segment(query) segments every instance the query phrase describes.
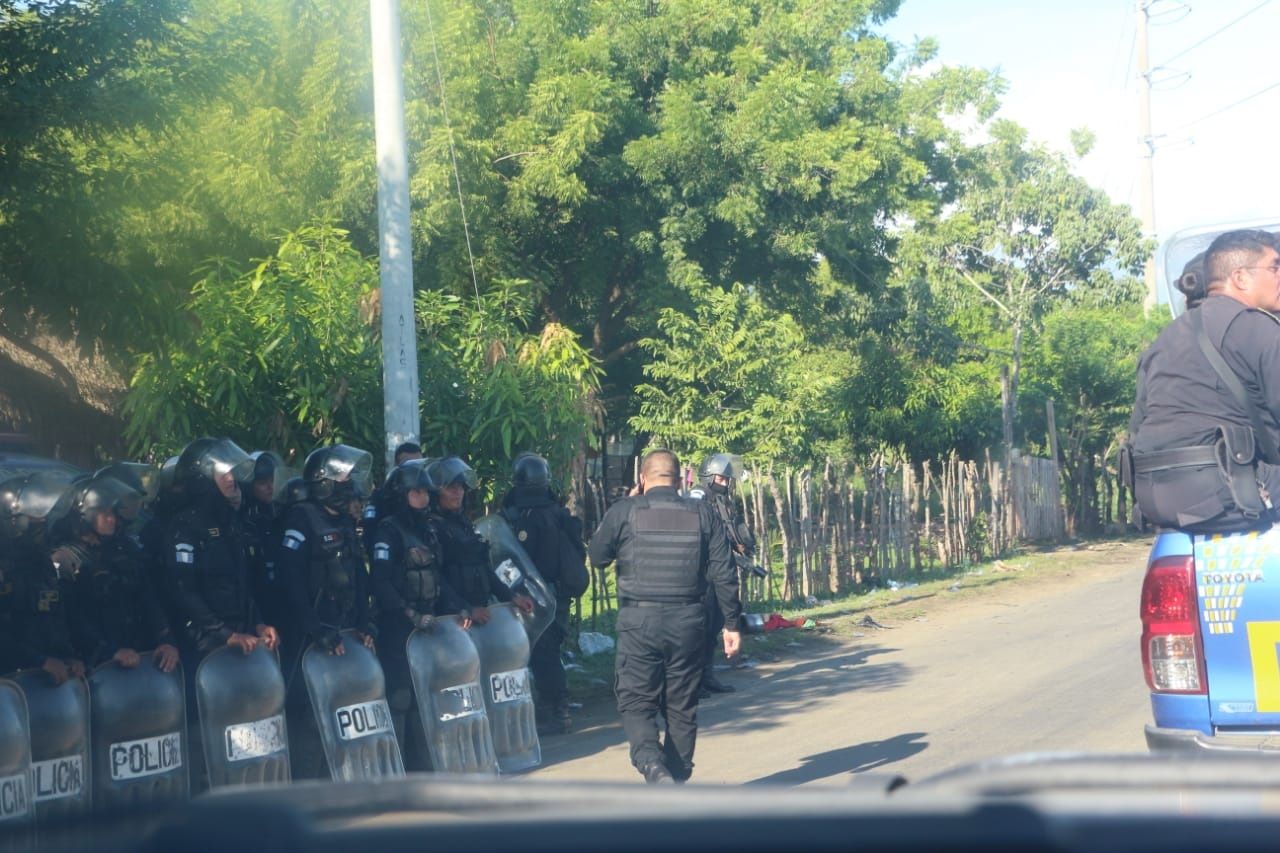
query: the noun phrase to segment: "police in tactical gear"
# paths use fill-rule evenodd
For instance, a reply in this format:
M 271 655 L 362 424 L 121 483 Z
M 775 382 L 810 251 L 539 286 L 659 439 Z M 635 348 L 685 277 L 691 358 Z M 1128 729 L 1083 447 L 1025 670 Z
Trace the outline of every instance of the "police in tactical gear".
M 699 684 L 705 656 L 706 616 L 703 600 L 708 588 L 713 588 L 725 621 L 724 648 L 729 658 L 737 654 L 741 640 L 738 625 L 741 610 L 736 576 L 729 559 L 728 539 L 713 509 L 703 501 L 682 497 L 678 492 L 680 465 L 675 453 L 655 449 L 642 460 L 639 495 L 621 500 L 609 508 L 589 545 L 590 564 L 599 568 L 616 561 L 618 584 L 617 649 L 615 683 L 618 707 L 630 746 L 632 762 L 650 784 L 686 780 L 692 775 Z M 664 744 L 659 746 L 656 714 L 663 709 L 668 727 Z
M 373 491 L 363 509 L 361 525 L 362 537 L 367 556 L 371 563 L 373 558 L 373 548 L 381 519 L 392 511 L 386 506 L 387 492 L 387 483 Z M 393 469 L 404 462 L 423 459 L 421 448 L 416 442 L 403 442 L 396 447 L 393 454 Z
M 552 491 L 549 466 L 545 458 L 534 453 L 522 453 L 513 462 L 513 487 L 503 499 L 502 513 L 556 599 L 555 621 L 545 629 L 531 649 L 529 665 L 534 680 L 536 716 L 539 734 L 566 734 L 571 726 L 567 680 L 561 657 L 561 648 L 568 633 L 571 602 L 584 592 L 586 554 L 581 522 L 570 514 Z
M 490 569 L 487 545 L 463 510 L 467 492 L 475 488 L 477 483 L 474 471 L 458 457 L 448 457 L 431 463 L 427 470 L 433 485 L 431 523 L 442 550 L 443 574 L 450 586 L 466 602 L 469 617 L 478 624 L 486 624 L 489 619 L 488 606 L 495 597 L 500 602 L 509 602 L 526 612 L 532 612 L 535 604 L 528 597 L 514 594 Z
M 57 684 L 84 674 L 84 667 L 74 648 L 67 613 L 66 592 L 72 578 L 70 567 L 56 568 L 50 557 L 48 529 L 66 509 L 73 478 L 58 472 L 39 472 L 0 482 L 0 628 L 4 647 L 0 651 L 0 672 L 29 667 L 43 668 Z
M 378 612 L 379 656 L 384 670 L 388 702 L 407 771 L 430 770 L 430 758 L 421 727 L 417 723 L 413 686 L 406 654 L 406 642 L 414 629 L 432 631 L 436 617 L 454 613 L 465 628 L 471 623 L 463 613 L 467 604 L 443 580 L 441 547 L 428 520 L 431 483 L 425 460 L 412 459 L 395 466 L 382 490 L 382 518 L 375 533 L 373 546 L 372 585 Z
M 123 521 L 118 512 L 121 505 L 138 504 L 140 496 L 133 487 L 100 473 L 74 486 L 65 539 L 58 542 L 56 552 L 74 552 L 78 564 L 71 610 L 71 632 L 80 657 L 91 667 L 110 660 L 124 668 L 135 668 L 140 662 L 139 651 L 152 651 L 156 664 L 164 672 L 172 672 L 180 657 L 158 595 L 147 574 L 141 547 L 123 532 Z
M 294 636 L 287 637 L 284 670 L 288 678 L 295 674 L 309 640 L 331 655 L 345 654 L 341 631 L 355 628 L 365 646 L 373 650 L 377 632 L 369 605 L 368 576 L 350 505 L 357 494 L 364 493 L 373 461 L 368 451 L 340 444 L 316 449 L 305 459 L 303 476 L 309 498 L 289 508 L 284 519 L 281 545 L 276 560 L 276 570 L 286 587 Z M 289 700 L 289 726 L 292 742 L 291 760 L 296 778 L 320 778 L 325 770 L 320 737 L 301 679 L 293 679 Z
M 737 572 L 755 552 L 754 537 L 745 522 L 733 497 L 732 488 L 742 469 L 740 458 L 723 453 L 716 453 L 704 460 L 699 470 L 700 488 L 691 491 L 690 496 L 705 499 L 716 512 L 728 537 L 731 551 L 730 559 Z M 708 631 L 705 662 L 701 685 L 704 694 L 735 692 L 735 687 L 720 681 L 715 675 L 713 666 L 716 640 L 723 627 L 723 618 L 713 592 L 709 590 L 705 601 L 708 617 Z M 740 572 L 740 583 L 745 584 L 744 572 Z
M 248 654 L 261 642 L 273 650 L 280 639 L 274 627 L 260 620 L 250 584 L 246 538 L 238 514 L 242 498 L 238 481 L 247 478 L 253 462 L 241 448 L 227 438 L 200 438 L 187 445 L 176 464 L 175 476 L 182 484 L 184 507 L 173 515 L 166 531 L 165 570 L 171 602 L 181 631 L 180 640 L 192 671 L 202 655 L 225 644 Z
M 1216 237 L 1202 259 L 1207 294 L 1201 303 L 1166 327 L 1139 360 L 1136 402 L 1130 424 L 1130 463 L 1121 467 L 1132 480 L 1136 499 L 1144 515 L 1155 524 L 1200 533 L 1226 532 L 1268 526 L 1273 518 L 1273 503 L 1280 495 L 1280 325 L 1274 315 L 1280 310 L 1280 257 L 1274 236 L 1263 231 L 1231 231 Z
M 264 621 L 279 627 L 287 623 L 284 589 L 276 574 L 275 559 L 283 533 L 281 526 L 283 514 L 277 493 L 283 486 L 285 470 L 283 460 L 275 453 L 268 451 L 257 451 L 250 455 L 254 463 L 251 479 L 242 485 L 243 497 L 240 516 L 245 533 L 249 558 L 251 585 Z

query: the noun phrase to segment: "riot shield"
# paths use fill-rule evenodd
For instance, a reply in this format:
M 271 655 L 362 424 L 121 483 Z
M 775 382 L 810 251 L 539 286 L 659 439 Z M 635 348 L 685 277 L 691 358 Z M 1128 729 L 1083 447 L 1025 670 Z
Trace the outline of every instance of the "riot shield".
M 1228 231 L 1244 229 L 1269 231 L 1273 233 L 1280 232 L 1280 224 L 1273 218 L 1258 220 L 1217 224 L 1184 229 L 1175 233 L 1164 241 L 1157 250 L 1156 265 L 1160 287 L 1159 302 L 1167 302 L 1174 317 L 1181 315 L 1186 309 L 1185 299 L 1175 284 L 1190 260 L 1207 249 L 1214 239 Z
M 390 711 L 386 699 L 384 674 L 375 654 L 363 646 L 355 631 L 343 631 L 344 655 L 331 655 L 313 644 L 302 657 L 302 672 L 320 733 L 325 754 L 333 781 L 360 781 L 401 776 L 405 773 Z
M 141 661 L 135 669 L 125 669 L 109 661 L 97 667 L 90 676 L 92 799 L 96 810 L 105 811 L 129 806 L 186 800 L 189 796 L 184 680 L 181 665 L 168 674 L 159 671 L 150 652 L 140 652 Z
M 30 740 L 32 769 L 32 785 L 38 822 L 44 823 L 89 812 L 91 803 L 90 766 L 90 712 L 88 684 L 82 678 L 72 678 L 57 686 L 43 670 L 24 670 L 13 677 L 25 694 L 30 718 L 33 722 Z
M 275 654 L 260 645 L 250 655 L 224 645 L 211 653 L 198 665 L 195 681 L 195 692 L 210 788 L 290 782 L 290 771 L 285 711 L 285 683 Z
M 0 680 L 0 849 L 15 849 L 30 841 L 35 812 L 31 788 L 31 755 L 29 719 L 27 705 L 21 689 L 12 681 Z
M 499 768 L 502 773 L 513 773 L 537 767 L 541 762 L 540 744 L 537 736 L 534 706 L 528 668 L 530 641 L 513 605 L 506 604 L 489 607 L 491 618 L 485 625 L 472 625 L 471 638 L 479 654 L 482 687 Z
M 498 768 L 480 678 L 480 657 L 467 631 L 463 630 L 451 616 L 437 621 L 430 629 L 413 631 L 406 642 L 406 652 L 419 712 L 434 771 L 453 773 L 498 773 Z
M 555 621 L 556 598 L 517 538 L 507 521 L 499 515 L 489 515 L 480 519 L 475 526 L 477 532 L 489 546 L 490 567 L 504 584 L 517 593 L 526 595 L 534 601 L 534 610 L 531 615 L 516 611 L 527 632 L 530 646 L 535 644 L 544 631 Z

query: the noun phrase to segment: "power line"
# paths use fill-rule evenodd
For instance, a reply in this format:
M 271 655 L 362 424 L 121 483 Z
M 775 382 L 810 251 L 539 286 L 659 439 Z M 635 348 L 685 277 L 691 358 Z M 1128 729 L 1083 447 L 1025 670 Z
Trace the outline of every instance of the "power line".
M 1235 108 L 1268 92 L 1280 87 L 1280 81 L 1276 82 L 1238 100 L 1191 121 L 1187 122 L 1172 129 L 1167 133 L 1173 133 L 1197 124 Z
M 1241 21 L 1269 4 L 1273 0 L 1263 0 L 1263 1 L 1221 27 L 1205 36 L 1201 39 L 1183 50 L 1164 60 L 1163 65 L 1180 58 Z

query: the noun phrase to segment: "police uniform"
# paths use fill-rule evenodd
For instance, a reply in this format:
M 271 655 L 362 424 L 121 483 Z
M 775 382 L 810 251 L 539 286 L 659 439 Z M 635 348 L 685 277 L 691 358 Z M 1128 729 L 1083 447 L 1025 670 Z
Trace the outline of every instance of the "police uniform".
M 91 667 L 111 659 L 121 649 L 127 648 L 139 652 L 151 651 L 161 644 L 176 644 L 158 596 L 146 571 L 145 557 L 139 544 L 127 535 L 118 535 L 98 544 L 79 543 L 85 554 L 77 576 L 72 631 L 77 649 L 87 666 Z
M 332 513 L 311 499 L 292 506 L 284 517 L 282 542 L 275 565 L 287 589 L 293 635 L 283 641 L 286 677 L 296 674 L 309 639 L 325 650 L 332 651 L 341 642 L 340 631 L 351 628 L 376 637 L 368 601 L 368 576 L 353 519 L 345 512 Z M 289 726 L 294 748 L 290 754 L 296 778 L 321 778 L 325 765 L 319 734 L 302 678 L 292 678 L 289 697 Z
M 488 606 L 493 598 L 504 603 L 513 601 L 514 594 L 489 567 L 488 546 L 475 530 L 474 524 L 461 512 L 434 509 L 429 517 L 433 529 L 440 543 L 444 577 L 450 586 L 470 608 Z
M 729 540 L 730 550 L 730 562 L 737 568 L 739 555 L 748 559 L 755 553 L 755 539 L 727 488 L 710 483 L 702 487 L 691 491 L 690 496 L 705 500 L 715 511 Z M 707 609 L 708 627 L 702 683 L 704 691 L 733 692 L 733 687 L 719 682 L 715 677 L 713 668 L 716 638 L 724 626 L 723 617 L 713 590 L 709 590 L 704 602 Z M 739 573 L 740 584 L 746 579 Z
M 1266 499 L 1280 500 L 1280 459 L 1263 459 L 1263 444 L 1253 432 L 1248 408 L 1236 399 L 1215 370 L 1197 335 L 1197 321 L 1229 371 L 1239 380 L 1274 442 L 1280 440 L 1280 325 L 1270 313 L 1248 307 L 1227 295 L 1211 295 L 1197 308 L 1182 315 L 1164 329 L 1139 360 L 1136 402 L 1129 426 L 1135 496 L 1146 515 L 1157 524 L 1208 533 L 1238 530 L 1268 524 L 1272 515 Z
M 254 597 L 264 620 L 269 624 L 283 627 L 287 622 L 284 589 L 276 574 L 275 560 L 282 536 L 282 514 L 278 505 L 273 501 L 259 501 L 250 491 L 245 494 L 240 513 L 241 522 L 245 533 L 251 585 Z
M 399 511 L 381 520 L 373 538 L 371 579 L 378 614 L 379 644 L 378 653 L 386 678 L 388 701 L 407 772 L 430 769 L 429 754 L 415 710 L 416 705 L 405 645 L 416 624 L 431 617 L 458 613 L 466 608 L 466 604 L 443 579 L 441 547 L 425 515 L 403 506 Z
M 644 494 L 621 500 L 608 510 L 590 543 L 589 553 L 591 564 L 599 568 L 616 561 L 618 584 L 617 648 L 615 686 L 619 710 L 630 745 L 632 764 L 651 781 L 656 781 L 664 767 L 677 781 L 687 780 L 692 772 L 697 723 L 696 713 L 706 638 L 706 616 L 703 600 L 709 586 L 713 588 L 728 630 L 737 631 L 741 610 L 735 573 L 730 562 L 728 539 L 713 509 L 706 502 L 680 496 L 674 487 L 650 487 Z M 656 713 L 663 708 L 668 726 L 665 742 L 659 747 Z
M 585 547 L 583 543 L 581 522 L 556 501 L 551 491 L 545 486 L 515 486 L 503 500 L 503 515 L 513 528 L 520 543 L 556 598 L 555 621 L 547 627 L 531 649 L 529 665 L 535 684 L 538 716 L 542 719 L 544 730 L 565 732 L 569 724 L 569 698 L 566 674 L 561 659 L 561 647 L 568 634 L 572 598 L 563 592 L 562 560 L 575 559 L 579 567 L 585 564 Z
M 255 634 L 258 620 L 250 584 L 245 536 L 235 509 L 220 495 L 212 491 L 194 498 L 191 504 L 173 515 L 167 532 L 166 569 L 170 597 L 179 625 L 179 633 L 187 669 L 193 671 L 202 656 L 226 644 L 233 633 Z

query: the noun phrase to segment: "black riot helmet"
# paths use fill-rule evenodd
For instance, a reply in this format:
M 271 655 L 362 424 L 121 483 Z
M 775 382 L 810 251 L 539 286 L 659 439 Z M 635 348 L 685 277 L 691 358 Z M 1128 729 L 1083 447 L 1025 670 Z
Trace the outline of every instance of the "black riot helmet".
M 70 508 L 72 487 L 78 478 L 74 475 L 59 471 L 47 470 L 7 480 L 0 485 L 0 536 L 12 538 L 25 534 L 33 527 L 42 524 L 50 524 L 64 516 Z
M 252 475 L 253 461 L 246 452 L 230 439 L 205 437 L 191 442 L 181 453 L 176 464 L 176 480 L 189 485 L 202 479 L 214 482 L 219 475 L 231 473 L 238 482 L 242 482 Z
M 369 483 L 373 460 L 371 453 L 342 443 L 314 450 L 305 460 L 303 478 L 306 485 L 308 498 L 335 510 L 344 510 L 350 501 L 369 492 Z
M 550 471 L 548 461 L 543 457 L 533 452 L 526 452 L 518 455 L 513 463 L 513 484 L 518 487 L 527 487 L 550 488 Z
M 478 481 L 474 470 L 461 459 L 455 456 L 434 460 L 428 467 L 428 472 L 433 484 L 432 491 L 437 491 L 455 483 L 460 483 L 468 490 L 475 489 Z
M 410 490 L 419 489 L 435 493 L 436 487 L 429 471 L 430 463 L 424 459 L 413 459 L 404 461 L 392 469 L 385 484 L 385 489 L 393 507 L 398 508 L 408 505 L 407 497 Z
M 159 471 L 152 466 L 143 463 L 129 462 L 114 462 L 96 471 L 92 479 L 110 478 L 124 486 L 128 491 L 121 499 L 115 510 L 126 522 L 137 518 L 145 503 L 153 500 L 158 496 L 160 487 Z
M 733 480 L 740 479 L 744 468 L 741 457 L 735 454 L 717 453 L 706 458 L 702 463 L 699 469 L 699 481 L 705 485 L 711 482 L 712 477 L 718 475 Z
M 96 518 L 104 512 L 119 512 L 122 507 L 138 506 L 139 496 L 135 488 L 111 476 L 95 475 L 76 483 L 72 490 L 68 518 L 73 536 L 95 531 Z
M 306 500 L 307 496 L 307 489 L 306 484 L 301 476 L 296 476 L 291 478 L 286 482 L 282 493 L 278 493 L 277 497 L 286 505 L 292 505 Z

